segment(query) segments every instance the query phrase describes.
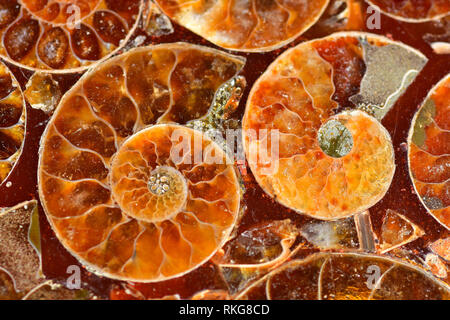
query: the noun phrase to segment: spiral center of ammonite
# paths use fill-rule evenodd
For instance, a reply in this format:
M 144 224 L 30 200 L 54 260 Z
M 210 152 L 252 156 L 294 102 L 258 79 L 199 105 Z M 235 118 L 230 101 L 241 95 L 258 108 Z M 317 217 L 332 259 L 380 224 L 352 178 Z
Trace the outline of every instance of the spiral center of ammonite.
M 352 150 L 353 146 L 353 137 L 349 129 L 340 121 L 335 119 L 331 119 L 322 125 L 318 132 L 318 139 L 319 145 L 323 152 L 329 156 L 335 158 L 339 158 L 343 157 L 348 154 Z
M 150 178 L 148 184 L 149 189 L 153 194 L 158 195 L 162 195 L 166 193 L 166 192 L 170 190 L 170 183 L 169 178 L 166 174 L 154 173 Z
M 114 199 L 125 213 L 129 216 L 138 220 L 149 222 L 157 222 L 170 219 L 184 209 L 188 193 L 188 189 L 186 180 L 180 171 L 175 167 L 167 165 L 162 165 L 152 162 L 152 157 L 138 149 L 140 145 L 145 145 L 147 142 L 144 136 L 137 134 L 135 137 L 124 144 L 113 162 L 112 169 L 111 182 Z
M 181 175 L 179 171 L 171 167 L 165 166 L 159 166 L 151 172 L 150 177 L 148 183 L 148 188 L 153 194 L 157 196 L 162 196 L 171 193 L 180 188 L 176 187 L 181 185 L 186 187 L 184 179 Z

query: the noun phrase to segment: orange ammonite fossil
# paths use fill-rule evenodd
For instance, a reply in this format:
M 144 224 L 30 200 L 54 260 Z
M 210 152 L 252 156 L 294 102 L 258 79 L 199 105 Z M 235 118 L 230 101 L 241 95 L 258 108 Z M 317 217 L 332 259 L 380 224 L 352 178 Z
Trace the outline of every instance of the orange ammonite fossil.
M 167 15 L 178 23 L 217 45 L 230 50 L 247 51 L 269 51 L 280 47 L 292 41 L 304 32 L 318 20 L 328 5 L 329 0 L 304 0 L 300 1 L 284 0 L 245 0 L 241 1 L 223 0 L 204 1 L 168 0 L 156 0 L 156 2 Z
M 388 258 L 384 256 L 352 253 L 316 253 L 302 260 L 298 259 L 288 262 L 276 269 L 241 292 L 236 298 L 244 300 L 376 300 L 450 300 L 450 289 L 447 284 L 434 278 L 431 274 L 416 266 L 397 259 Z
M 142 0 L 47 0 L 42 1 L 30 0 L 0 0 L 0 9 L 2 13 L 0 19 L 0 33 L 2 41 L 0 47 L 0 55 L 7 60 L 22 67 L 34 70 L 44 70 L 59 73 L 64 72 L 81 71 L 90 65 L 111 55 L 124 46 L 136 27 L 143 7 Z
M 394 85 L 390 91 L 380 94 L 394 82 L 402 83 L 404 79 L 401 69 L 402 61 L 413 60 L 417 55 L 405 46 L 392 42 L 385 38 L 363 33 L 339 33 L 328 37 L 304 43 L 283 53 L 266 71 L 255 84 L 250 93 L 243 121 L 243 142 L 249 164 L 260 186 L 280 203 L 299 212 L 321 219 L 338 219 L 364 211 L 380 200 L 389 188 L 395 170 L 394 153 L 390 135 L 377 119 L 358 109 L 367 110 L 381 118 L 393 104 L 391 98 L 402 91 Z M 388 67 L 388 61 L 398 68 Z M 407 59 L 402 55 L 412 55 Z M 422 57 L 417 60 L 422 64 Z
M 47 216 L 59 240 L 77 258 L 96 273 L 113 278 L 147 282 L 161 281 L 181 275 L 197 267 L 214 255 L 227 239 L 236 221 L 240 205 L 240 189 L 236 172 L 226 153 L 214 142 L 201 132 L 181 125 L 204 116 L 213 102 L 215 92 L 236 75 L 243 68 L 243 59 L 208 48 L 182 43 L 173 43 L 134 49 L 100 64 L 86 74 L 63 98 L 48 125 L 42 139 L 38 172 L 40 197 Z
M 421 201 L 430 213 L 444 226 L 450 230 L 450 75 L 448 75 L 434 87 L 413 119 L 408 139 L 408 157 L 410 173 L 415 189 Z
M 447 0 L 366 0 L 370 4 L 376 6 L 384 13 L 396 19 L 411 22 L 422 22 L 441 18 L 450 14 L 450 2 Z
M 11 171 L 21 153 L 25 134 L 25 121 L 26 109 L 22 91 L 18 82 L 8 68 L 2 63 L 0 63 L 0 184 L 3 183 Z

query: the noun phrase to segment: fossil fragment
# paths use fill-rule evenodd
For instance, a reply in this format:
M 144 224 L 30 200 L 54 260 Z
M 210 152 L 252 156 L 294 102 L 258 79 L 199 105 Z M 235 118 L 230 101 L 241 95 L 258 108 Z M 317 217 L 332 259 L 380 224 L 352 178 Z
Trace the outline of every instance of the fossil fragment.
M 431 250 L 445 260 L 450 262 L 450 238 L 446 238 L 444 239 L 440 239 L 434 242 L 430 245 Z
M 383 222 L 381 230 L 381 243 L 380 245 L 381 253 L 384 253 L 413 241 L 424 235 L 424 231 L 419 227 L 408 219 L 402 215 L 393 210 L 388 209 L 383 219 Z
M 359 241 L 355 223 L 353 218 L 347 218 L 334 221 L 314 221 L 307 224 L 302 227 L 300 232 L 303 237 L 316 246 L 323 250 L 336 249 L 355 249 L 359 247 Z
M 430 45 L 435 53 L 438 54 L 450 54 L 450 43 L 446 42 L 434 42 L 430 44 Z
M 0 211 L 0 268 L 8 271 L 14 281 L 15 289 L 19 292 L 27 292 L 43 280 L 41 269 L 40 246 L 40 240 L 35 233 L 39 227 L 37 217 L 37 201 L 33 200 L 18 204 L 17 206 Z
M 167 35 L 173 33 L 174 29 L 172 24 L 169 18 L 151 1 L 147 1 L 145 5 L 143 16 L 143 27 L 146 32 L 151 36 L 160 37 L 158 36 Z
M 437 255 L 430 253 L 426 255 L 425 260 L 425 264 L 436 277 L 446 279 L 448 274 L 447 269 L 448 269 L 445 264 Z
M 47 114 L 51 114 L 58 104 L 62 96 L 61 90 L 57 81 L 53 79 L 52 74 L 36 72 L 30 79 L 24 92 L 26 100 L 28 101 L 33 108 L 41 110 Z
M 298 234 L 298 230 L 290 220 L 281 220 L 257 225 L 241 233 L 227 242 L 225 246 L 214 256 L 214 261 L 219 267 L 231 293 L 233 294 L 245 287 L 251 281 L 265 274 L 288 259 L 295 251 L 293 247 Z

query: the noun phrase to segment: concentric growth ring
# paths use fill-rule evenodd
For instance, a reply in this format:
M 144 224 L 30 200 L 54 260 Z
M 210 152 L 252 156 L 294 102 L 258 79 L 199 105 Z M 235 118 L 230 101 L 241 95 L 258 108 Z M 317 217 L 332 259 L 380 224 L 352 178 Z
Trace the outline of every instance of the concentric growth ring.
M 42 139 L 38 173 L 40 197 L 47 216 L 58 238 L 67 249 L 84 264 L 98 274 L 117 279 L 147 282 L 159 281 L 182 275 L 207 261 L 226 241 L 236 221 L 240 205 L 240 188 L 234 166 L 223 150 L 203 133 L 174 123 L 184 123 L 204 116 L 212 102 L 215 92 L 241 70 L 244 60 L 207 48 L 181 43 L 174 43 L 136 49 L 101 64 L 86 74 L 63 98 L 48 125 Z

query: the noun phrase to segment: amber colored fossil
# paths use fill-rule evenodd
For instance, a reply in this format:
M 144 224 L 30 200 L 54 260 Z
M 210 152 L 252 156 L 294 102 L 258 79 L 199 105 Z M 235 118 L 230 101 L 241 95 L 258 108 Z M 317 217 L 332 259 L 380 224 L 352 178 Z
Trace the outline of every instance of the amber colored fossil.
M 431 250 L 442 258 L 447 261 L 450 261 L 450 238 L 446 238 L 444 239 L 440 239 L 434 242 L 429 246 Z
M 19 84 L 8 68 L 2 63 L 0 63 L 0 184 L 3 183 L 13 168 L 21 153 L 23 144 L 25 129 L 25 120 L 26 112 L 24 98 Z
M 269 51 L 280 47 L 292 41 L 303 33 L 318 20 L 327 7 L 329 0 L 303 0 L 299 1 L 285 0 L 246 0 L 242 1 L 222 0 L 203 1 L 169 0 L 156 0 L 156 2 L 165 13 L 176 22 L 215 44 L 227 49 L 241 51 Z
M 422 22 L 442 18 L 450 13 L 450 2 L 447 0 L 367 0 L 367 2 L 378 7 L 382 12 L 396 19 L 397 19 L 409 22 Z
M 405 217 L 394 210 L 388 209 L 383 219 L 383 223 L 381 229 L 380 253 L 385 253 L 391 250 L 395 249 L 413 241 L 419 238 L 424 235 L 424 231 L 418 226 Z
M 411 178 L 415 189 L 421 201 L 428 211 L 439 222 L 448 229 L 450 229 L 450 111 L 450 75 L 448 75 L 433 88 L 413 119 L 408 139 L 408 159 Z
M 303 260 L 296 259 L 286 263 L 251 285 L 237 296 L 237 299 L 250 300 L 263 300 L 267 299 L 280 300 L 417 300 L 450 300 L 450 289 L 447 284 L 436 279 L 430 274 L 418 267 L 401 261 L 383 256 L 353 253 L 316 253 Z
M 104 62 L 87 73 L 63 98 L 50 121 L 42 138 L 38 173 L 40 198 L 48 218 L 60 241 L 70 252 L 95 273 L 113 278 L 147 282 L 169 279 L 186 273 L 208 260 L 227 239 L 236 221 L 240 205 L 240 188 L 233 164 L 224 151 L 203 133 L 181 125 L 204 116 L 208 111 L 218 88 L 238 74 L 245 60 L 212 49 L 183 43 L 174 43 L 138 48 Z M 179 160 L 175 151 L 181 137 L 186 137 L 188 151 Z
M 0 209 L 0 269 L 5 271 L 10 275 L 14 282 L 14 286 L 17 292 L 24 294 L 43 281 L 43 276 L 41 270 L 40 238 L 36 234 L 36 230 L 39 230 L 37 200 L 31 200 L 19 204 L 13 207 Z
M 363 33 L 343 33 L 304 43 L 287 51 L 274 61 L 254 85 L 248 99 L 243 122 L 243 142 L 249 165 L 260 186 L 280 203 L 299 212 L 321 219 L 334 219 L 346 217 L 366 210 L 379 201 L 389 188 L 395 169 L 393 148 L 390 135 L 377 119 L 353 107 L 348 98 L 356 93 L 365 70 L 359 38 L 364 37 Z M 383 46 L 389 44 L 388 39 L 366 35 L 369 42 L 373 45 Z
M 44 1 L 28 0 L 0 0 L 0 7 L 1 14 L 0 23 L 0 33 L 2 40 L 0 47 L 0 55 L 5 59 L 21 67 L 34 70 L 44 70 L 56 73 L 78 71 L 85 69 L 90 65 L 115 53 L 124 46 L 131 35 L 136 28 L 141 14 L 143 4 L 142 0 L 67 0 L 63 1 L 49 0 Z

